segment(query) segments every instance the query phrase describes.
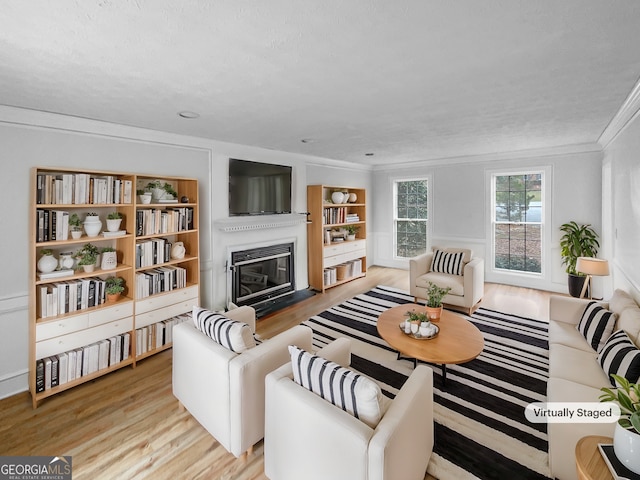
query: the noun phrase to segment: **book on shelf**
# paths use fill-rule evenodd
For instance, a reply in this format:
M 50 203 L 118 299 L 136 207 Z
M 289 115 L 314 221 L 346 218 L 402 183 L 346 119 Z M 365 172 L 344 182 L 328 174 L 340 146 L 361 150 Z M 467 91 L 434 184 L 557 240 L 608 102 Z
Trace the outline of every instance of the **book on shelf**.
M 126 230 L 120 230 L 112 232 L 108 231 L 103 231 L 102 234 L 105 238 L 109 238 L 122 236 L 126 235 Z
M 38 273 L 38 277 L 42 280 L 57 278 L 68 276 L 72 276 L 74 274 L 74 270 L 72 269 L 64 269 L 62 270 L 54 270 L 53 272 L 43 273 Z
M 618 459 L 615 455 L 613 444 L 598 444 L 598 448 L 614 479 L 615 480 L 640 480 L 640 474 L 635 473 L 630 470 L 623 464 Z
M 178 200 L 176 199 L 160 199 L 156 202 L 158 203 L 165 204 L 171 204 L 178 203 Z

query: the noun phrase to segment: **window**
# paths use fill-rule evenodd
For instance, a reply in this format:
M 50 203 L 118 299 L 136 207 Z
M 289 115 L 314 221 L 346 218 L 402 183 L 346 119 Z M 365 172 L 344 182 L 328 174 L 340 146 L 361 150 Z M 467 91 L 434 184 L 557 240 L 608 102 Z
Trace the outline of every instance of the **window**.
M 428 179 L 394 181 L 394 226 L 395 258 L 410 258 L 425 253 L 427 248 L 428 193 Z
M 497 269 L 542 274 L 542 254 L 543 204 L 544 193 L 543 189 L 544 177 L 542 171 L 532 173 L 504 174 L 494 174 L 492 178 L 493 187 L 492 204 L 493 244 L 494 267 Z

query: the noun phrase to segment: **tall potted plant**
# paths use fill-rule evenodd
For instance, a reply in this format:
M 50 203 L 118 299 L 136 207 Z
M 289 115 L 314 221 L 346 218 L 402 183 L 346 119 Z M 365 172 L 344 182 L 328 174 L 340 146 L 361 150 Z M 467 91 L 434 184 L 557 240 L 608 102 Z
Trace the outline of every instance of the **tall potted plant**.
M 593 229 L 590 224 L 579 224 L 573 221 L 561 225 L 560 229 L 563 233 L 560 242 L 562 262 L 566 267 L 566 272 L 569 276 L 568 281 L 569 293 L 575 297 L 579 297 L 586 277 L 582 274 L 576 271 L 576 264 L 578 257 L 594 257 L 597 255 L 599 246 L 598 235 Z

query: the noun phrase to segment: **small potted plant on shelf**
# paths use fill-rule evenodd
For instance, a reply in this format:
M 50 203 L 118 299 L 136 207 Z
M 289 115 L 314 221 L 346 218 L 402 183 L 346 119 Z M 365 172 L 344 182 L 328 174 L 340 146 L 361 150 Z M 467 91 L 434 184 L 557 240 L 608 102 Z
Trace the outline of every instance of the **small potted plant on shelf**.
M 142 189 L 138 189 L 136 193 L 137 193 L 140 203 L 145 204 L 151 204 L 152 194 L 150 191 Z
M 97 258 L 96 254 L 89 252 L 84 252 L 80 258 L 79 256 L 78 266 L 83 268 L 85 272 L 89 273 L 94 271 Z
M 103 247 L 101 250 L 101 270 L 111 270 L 117 268 L 117 253 L 115 248 L 111 247 Z
M 448 294 L 452 287 L 440 287 L 432 282 L 429 282 L 429 285 L 427 289 L 427 297 L 426 308 L 429 319 L 433 322 L 437 322 L 440 318 L 443 310 L 442 299 Z
M 147 184 L 146 188 L 152 192 L 153 199 L 157 201 L 167 199 L 173 199 L 177 198 L 178 194 L 176 190 L 168 182 L 164 182 L 164 183 L 159 180 L 155 180 Z
M 119 230 L 122 219 L 123 218 L 121 212 L 115 211 L 108 214 L 106 224 L 107 222 L 107 230 L 110 232 L 115 232 Z
M 566 266 L 566 272 L 568 275 L 568 283 L 569 293 L 575 297 L 579 297 L 582 290 L 583 285 L 586 280 L 586 276 L 576 271 L 576 264 L 578 257 L 595 257 L 598 252 L 599 245 L 597 233 L 592 229 L 590 224 L 579 225 L 574 221 L 561 225 L 560 229 L 563 233 L 560 241 L 562 264 Z
M 352 241 L 356 239 L 356 235 L 360 228 L 359 226 L 355 225 L 348 225 L 344 227 L 347 232 L 347 237 L 345 238 L 349 241 Z
M 640 474 L 640 457 L 637 452 L 640 451 L 640 385 L 636 383 L 631 383 L 625 378 L 615 374 L 610 375 L 615 381 L 618 386 L 615 390 L 608 388 L 601 388 L 602 394 L 599 398 L 601 402 L 613 402 L 618 404 L 621 412 L 620 417 L 615 427 L 613 444 L 616 457 L 623 463 L 625 467 L 637 474 Z
M 50 249 L 43 249 L 39 252 L 41 256 L 37 263 L 37 269 L 42 273 L 48 273 L 52 272 L 56 269 L 58 265 L 58 261 L 53 255 L 53 251 Z
M 106 301 L 110 303 L 116 302 L 118 300 L 125 289 L 124 283 L 124 279 L 120 277 L 110 277 L 106 279 L 105 284 Z
M 71 236 L 74 239 L 79 239 L 82 235 L 82 222 L 79 217 L 77 213 L 74 213 L 69 216 L 69 224 Z

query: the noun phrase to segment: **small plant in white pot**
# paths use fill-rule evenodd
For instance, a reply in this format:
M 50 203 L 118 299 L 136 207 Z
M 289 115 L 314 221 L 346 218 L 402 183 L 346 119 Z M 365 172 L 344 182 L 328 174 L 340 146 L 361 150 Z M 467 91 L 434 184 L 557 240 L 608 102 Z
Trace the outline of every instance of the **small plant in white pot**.
M 152 193 L 149 191 L 141 189 L 137 189 L 137 193 L 140 203 L 145 204 L 150 204 L 151 202 L 152 197 Z
M 344 227 L 347 232 L 347 237 L 345 238 L 349 241 L 352 241 L 356 239 L 356 235 L 360 228 L 359 226 L 355 225 L 348 225 Z
M 121 212 L 115 211 L 108 214 L 106 224 L 107 222 L 107 230 L 110 232 L 115 232 L 119 230 L 123 218 Z
M 72 239 L 77 239 L 81 238 L 82 234 L 82 222 L 80 218 L 77 213 L 74 213 L 69 216 L 69 226 Z
M 432 282 L 429 282 L 429 285 L 427 289 L 427 296 L 426 307 L 429 318 L 432 322 L 439 321 L 443 310 L 442 299 L 448 294 L 452 287 L 440 287 Z
M 637 474 L 640 474 L 640 385 L 630 382 L 625 378 L 615 374 L 610 375 L 618 386 L 615 390 L 608 388 L 601 388 L 602 394 L 599 398 L 601 402 L 613 402 L 618 404 L 621 410 L 621 414 L 614 431 L 614 452 L 617 458 L 630 470 Z
M 89 273 L 94 271 L 97 257 L 94 253 L 90 252 L 84 252 L 78 262 L 78 266 L 83 268 L 85 272 Z

